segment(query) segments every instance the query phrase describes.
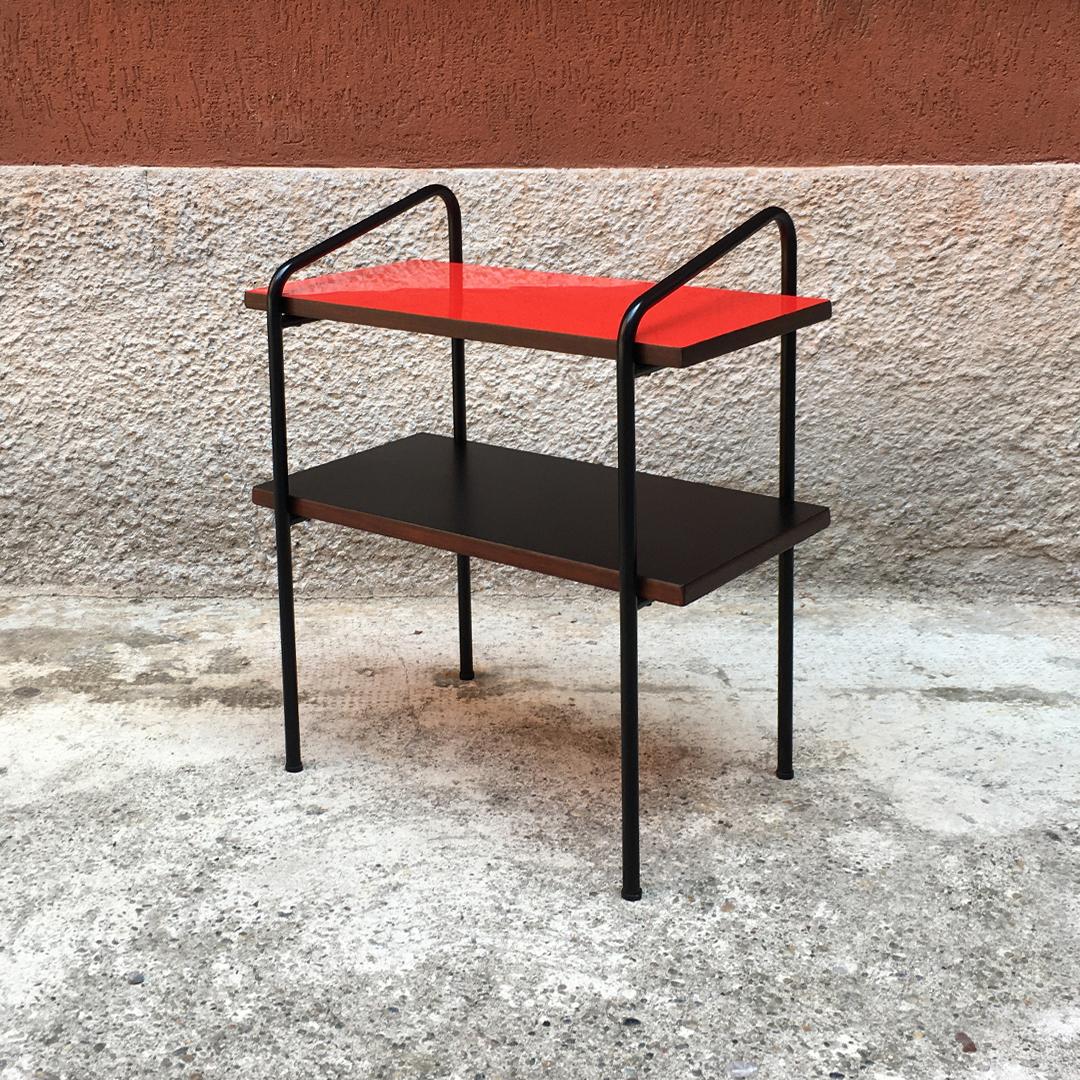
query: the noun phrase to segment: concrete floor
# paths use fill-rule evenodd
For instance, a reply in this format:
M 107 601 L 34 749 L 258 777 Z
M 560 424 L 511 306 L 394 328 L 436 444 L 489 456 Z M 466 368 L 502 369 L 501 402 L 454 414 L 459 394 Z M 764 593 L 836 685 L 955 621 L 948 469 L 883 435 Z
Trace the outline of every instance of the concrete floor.
M 448 669 L 454 653 L 453 601 L 304 602 L 299 617 L 305 773 L 281 771 L 275 613 L 272 603 L 23 599 L 0 603 L 0 1078 L 244 1077 L 665 1078 L 1068 1078 L 1080 1076 L 1080 831 L 1079 819 L 1080 613 L 1032 607 L 979 608 L 821 600 L 802 604 L 797 627 L 797 780 L 773 779 L 772 604 L 709 599 L 682 612 L 655 606 L 642 612 L 642 701 L 645 900 L 629 905 L 618 898 L 616 627 L 614 598 L 583 592 L 571 601 L 476 600 L 477 683 L 459 686 Z

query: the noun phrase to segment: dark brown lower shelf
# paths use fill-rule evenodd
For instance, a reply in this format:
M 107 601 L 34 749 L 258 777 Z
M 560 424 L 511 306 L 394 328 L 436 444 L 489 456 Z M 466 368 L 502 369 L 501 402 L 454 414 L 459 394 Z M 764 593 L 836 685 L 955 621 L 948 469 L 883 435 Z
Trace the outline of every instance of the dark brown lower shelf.
M 609 467 L 473 442 L 458 450 L 450 437 L 418 434 L 290 475 L 290 510 L 298 516 L 331 522 L 614 590 L 618 590 L 617 471 Z M 777 498 L 638 472 L 638 535 L 639 595 L 644 599 L 684 606 L 828 526 L 828 509 L 800 502 L 785 508 Z M 271 483 L 253 488 L 254 503 L 273 508 Z

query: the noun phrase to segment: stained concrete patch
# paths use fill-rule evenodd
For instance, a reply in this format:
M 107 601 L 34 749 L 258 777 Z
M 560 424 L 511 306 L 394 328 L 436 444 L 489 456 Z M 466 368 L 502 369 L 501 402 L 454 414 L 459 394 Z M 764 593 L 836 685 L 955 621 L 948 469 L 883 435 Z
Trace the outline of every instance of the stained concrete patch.
M 1026 704 L 1052 707 L 1061 706 L 1076 706 L 1080 700 L 1075 694 L 1064 692 L 1052 692 L 1028 685 L 998 687 L 990 689 L 964 687 L 931 687 L 919 691 L 924 695 L 950 701 L 991 702 L 1010 704 Z
M 455 680 L 453 601 L 301 603 L 298 626 L 306 771 L 288 776 L 281 767 L 275 610 L 248 602 L 9 601 L 0 612 L 0 1063 L 2 1080 L 36 1077 L 316 1077 L 793 1078 L 1061 1080 L 1075 1076 L 1080 859 L 1076 670 L 1059 659 L 1079 652 L 1080 615 L 1036 607 L 984 609 L 853 602 L 803 603 L 797 623 L 797 780 L 773 779 L 773 605 L 705 601 L 680 612 L 653 606 L 641 614 L 644 900 L 618 900 L 617 640 L 615 602 L 585 593 L 571 606 L 476 597 L 477 682 Z

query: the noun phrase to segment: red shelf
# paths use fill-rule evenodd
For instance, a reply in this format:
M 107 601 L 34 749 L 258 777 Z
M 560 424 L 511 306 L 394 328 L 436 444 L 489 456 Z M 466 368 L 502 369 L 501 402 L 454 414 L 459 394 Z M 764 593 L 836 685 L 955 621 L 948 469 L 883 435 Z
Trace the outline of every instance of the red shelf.
M 289 282 L 285 289 L 286 312 L 299 317 L 340 321 L 605 358 L 615 358 L 618 326 L 627 305 L 653 283 L 625 279 L 603 278 L 435 261 L 412 260 Z M 832 309 L 829 300 L 691 286 L 681 288 L 646 314 L 637 335 L 639 360 L 653 366 L 682 367 L 828 319 Z M 244 304 L 257 310 L 266 308 L 266 288 L 247 290 Z

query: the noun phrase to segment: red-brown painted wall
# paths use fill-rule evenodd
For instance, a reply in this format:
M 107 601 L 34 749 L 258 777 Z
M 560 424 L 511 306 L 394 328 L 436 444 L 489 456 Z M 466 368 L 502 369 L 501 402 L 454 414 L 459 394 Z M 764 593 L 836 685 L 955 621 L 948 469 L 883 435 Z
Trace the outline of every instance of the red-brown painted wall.
M 691 165 L 1080 161 L 1080 3 L 1075 0 L 655 0 L 651 3 L 581 0 L 361 4 L 344 0 L 4 0 L 0 5 L 0 48 L 6 74 L 0 92 L 0 162 L 13 163 L 451 166 Z

